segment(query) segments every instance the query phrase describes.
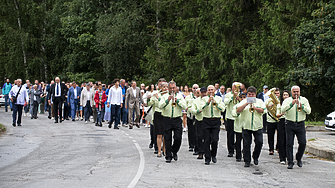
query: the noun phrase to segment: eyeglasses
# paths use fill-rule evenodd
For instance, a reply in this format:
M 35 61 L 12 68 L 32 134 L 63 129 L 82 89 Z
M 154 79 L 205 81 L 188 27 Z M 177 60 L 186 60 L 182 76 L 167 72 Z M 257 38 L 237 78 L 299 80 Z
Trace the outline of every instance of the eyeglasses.
M 197 89 L 199 88 L 193 87 L 193 89 Z

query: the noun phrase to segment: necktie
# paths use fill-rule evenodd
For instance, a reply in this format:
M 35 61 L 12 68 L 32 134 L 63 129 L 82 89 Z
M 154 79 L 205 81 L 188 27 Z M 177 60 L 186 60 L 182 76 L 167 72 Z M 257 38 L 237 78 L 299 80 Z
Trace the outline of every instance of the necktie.
M 56 92 L 57 97 L 59 94 L 59 86 L 60 85 L 56 84 L 57 85 Z

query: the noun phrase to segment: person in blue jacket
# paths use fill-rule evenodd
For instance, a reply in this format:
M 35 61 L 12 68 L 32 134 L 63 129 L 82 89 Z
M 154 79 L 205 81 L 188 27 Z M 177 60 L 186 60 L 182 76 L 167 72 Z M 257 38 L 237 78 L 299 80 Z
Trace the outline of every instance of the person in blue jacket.
M 8 95 L 10 91 L 12 88 L 12 84 L 11 84 L 9 79 L 6 79 L 6 83 L 3 85 L 2 90 L 2 94 L 4 95 L 5 101 L 5 111 L 8 112 L 8 108 L 7 106 L 9 102 L 9 104 L 11 109 L 12 109 L 12 105 L 9 101 L 9 95 Z
M 75 121 L 76 113 L 78 117 L 79 115 L 80 100 L 81 92 L 81 88 L 78 86 L 77 86 L 76 82 L 73 82 L 71 88 L 69 88 L 67 102 L 70 107 L 71 105 L 71 113 L 72 121 Z

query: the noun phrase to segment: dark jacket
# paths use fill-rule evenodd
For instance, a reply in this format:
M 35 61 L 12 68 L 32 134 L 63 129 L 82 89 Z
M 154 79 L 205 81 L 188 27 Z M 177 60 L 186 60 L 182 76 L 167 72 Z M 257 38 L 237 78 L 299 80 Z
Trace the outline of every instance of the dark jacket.
M 36 100 L 38 103 L 39 104 L 41 103 L 40 94 L 41 94 L 40 90 L 37 89 L 36 92 L 33 88 L 29 90 L 28 94 L 30 98 L 30 105 L 33 105 L 34 101 L 34 95 L 36 96 Z
M 63 102 L 66 98 L 65 97 L 67 88 L 64 83 L 60 83 L 60 88 L 61 86 L 59 93 L 60 91 L 60 95 L 61 97 Z M 55 83 L 51 85 L 50 92 L 51 95 L 48 98 L 49 101 L 51 99 L 53 102 L 55 97 L 56 91 L 56 87 L 55 89 L 56 83 Z

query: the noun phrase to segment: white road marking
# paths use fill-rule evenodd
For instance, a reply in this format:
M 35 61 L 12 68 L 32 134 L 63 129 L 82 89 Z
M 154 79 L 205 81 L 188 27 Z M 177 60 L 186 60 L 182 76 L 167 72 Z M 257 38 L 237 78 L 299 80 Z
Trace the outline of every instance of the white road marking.
M 142 175 L 144 170 L 145 162 L 144 155 L 142 150 L 138 143 L 134 143 L 140 155 L 140 162 L 139 167 L 137 173 L 132 181 L 128 186 L 128 188 L 134 188 Z

